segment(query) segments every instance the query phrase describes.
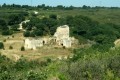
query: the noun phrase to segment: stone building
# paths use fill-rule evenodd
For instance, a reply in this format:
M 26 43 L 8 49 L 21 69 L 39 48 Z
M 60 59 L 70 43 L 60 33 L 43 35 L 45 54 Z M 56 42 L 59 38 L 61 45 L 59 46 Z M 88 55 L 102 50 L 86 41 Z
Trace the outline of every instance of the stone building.
M 64 25 L 59 27 L 58 27 L 54 35 L 54 36 L 56 43 L 56 44 L 61 45 L 67 48 L 71 47 L 72 41 L 70 36 L 69 38 L 69 32 L 70 34 L 69 27 L 68 25 Z
M 30 38 L 32 39 L 28 38 L 26 39 L 25 40 L 25 46 L 24 44 L 25 49 L 31 49 L 36 50 L 37 47 L 42 47 L 44 45 L 44 41 L 41 39 L 36 39 Z
M 69 38 L 69 26 L 65 25 L 58 27 L 54 35 L 55 38 L 56 36 L 56 40 L 60 40 L 64 38 Z
M 25 39 L 25 46 L 24 44 L 25 49 L 31 49 L 36 50 L 37 47 L 41 47 L 45 45 L 43 44 L 46 44 L 51 45 L 52 42 L 53 43 L 55 44 L 52 44 L 54 46 L 55 45 L 62 46 L 68 48 L 69 48 L 73 45 L 71 44 L 74 43 L 74 38 L 73 37 L 69 37 L 70 34 L 68 33 L 70 33 L 69 28 L 69 26 L 68 25 L 64 25 L 62 26 L 61 26 L 57 28 L 55 33 L 53 37 L 45 37 L 34 39 L 36 38 L 29 38 Z

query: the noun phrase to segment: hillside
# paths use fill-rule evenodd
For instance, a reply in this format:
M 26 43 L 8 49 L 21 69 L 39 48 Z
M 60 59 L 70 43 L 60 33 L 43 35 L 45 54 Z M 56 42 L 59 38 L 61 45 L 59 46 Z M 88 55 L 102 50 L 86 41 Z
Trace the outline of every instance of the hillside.
M 119 20 L 120 14 L 120 8 L 113 8 L 115 9 L 109 8 L 85 8 L 87 9 L 81 8 L 75 8 L 71 9 L 67 8 L 63 9 L 56 8 L 58 7 L 48 9 L 33 7 L 27 7 L 27 8 L 24 6 L 19 8 L 13 7 L 0 7 L 0 80 L 119 80 L 120 78 L 120 47 L 118 43 L 116 48 L 114 41 L 120 38 L 120 18 Z M 65 24 L 69 29 L 70 31 L 68 37 L 68 43 L 73 37 L 75 40 L 75 44 L 71 43 L 72 46 L 68 48 L 60 44 L 60 46 L 53 42 L 56 41 L 56 37 L 54 40 L 54 34 L 56 33 L 58 27 L 62 26 L 63 28 Z M 33 39 L 33 41 L 38 40 L 36 41 L 40 40 L 38 38 L 42 39 L 43 38 L 49 39 L 52 38 L 51 40 L 52 42 L 41 47 L 37 47 L 35 50 L 32 48 L 30 49 L 26 49 L 24 45 L 25 45 L 25 40 L 28 39 Z M 22 29 L 19 29 L 20 25 L 18 24 L 22 23 Z M 29 20 L 28 22 L 24 23 L 23 22 L 27 20 Z M 66 33 L 61 31 L 61 33 L 59 34 Z M 51 43 L 55 44 L 56 45 L 51 45 Z M 46 42 L 42 42 L 43 44 Z M 65 31 L 64 28 L 63 31 Z M 119 39 L 118 42 L 119 43 Z
M 120 25 L 119 19 L 120 15 L 119 12 L 120 14 L 120 9 L 86 9 L 88 10 L 84 9 L 81 9 L 77 10 L 39 10 L 37 11 L 41 14 L 39 15 L 48 16 L 51 14 L 56 14 L 60 17 L 73 16 L 80 15 L 87 16 L 91 18 L 96 21 L 97 21 L 101 23 L 113 23 L 117 25 Z

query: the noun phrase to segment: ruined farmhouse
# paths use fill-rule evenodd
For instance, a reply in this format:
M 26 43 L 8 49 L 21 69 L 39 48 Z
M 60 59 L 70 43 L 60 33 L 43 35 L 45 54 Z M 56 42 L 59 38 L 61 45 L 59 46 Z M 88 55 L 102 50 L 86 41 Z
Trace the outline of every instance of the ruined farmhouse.
M 57 28 L 55 33 L 52 37 L 42 38 L 43 37 L 39 38 L 29 38 L 25 39 L 25 42 L 24 47 L 27 49 L 31 49 L 36 50 L 37 47 L 41 47 L 45 45 L 45 44 L 49 44 L 47 45 L 51 44 L 51 42 L 52 40 L 52 43 L 55 43 L 51 45 L 55 45 L 60 46 L 68 48 L 72 47 L 72 43 L 74 42 L 74 38 L 70 37 L 70 33 L 69 26 L 68 25 L 64 25 L 62 26 L 61 26 Z
M 72 44 L 71 39 L 69 36 L 70 31 L 69 30 L 69 26 L 67 25 L 62 26 L 58 27 L 53 37 L 55 38 L 55 42 L 59 45 L 60 45 L 64 46 L 68 48 L 71 47 L 71 42 Z

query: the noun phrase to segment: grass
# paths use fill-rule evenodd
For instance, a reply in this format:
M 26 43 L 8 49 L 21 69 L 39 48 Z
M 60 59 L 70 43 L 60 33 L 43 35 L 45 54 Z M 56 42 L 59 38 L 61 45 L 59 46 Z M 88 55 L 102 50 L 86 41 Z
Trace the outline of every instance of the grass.
M 29 50 L 23 51 L 12 49 L 14 50 L 1 50 L 1 52 L 4 56 L 5 55 L 11 59 L 15 59 L 16 61 L 16 56 L 20 56 L 19 57 L 23 56 L 27 59 L 29 60 L 40 59 L 48 59 L 46 58 L 57 59 L 59 57 L 63 58 L 70 55 L 71 53 L 67 48 L 66 50 L 60 49 L 56 49 L 52 48 L 48 49 L 47 50 L 42 47 L 43 48 L 33 51 L 35 50 Z
M 73 50 L 60 48 L 56 48 L 53 46 L 47 46 L 47 45 L 37 49 L 38 50 L 29 50 L 21 51 L 21 47 L 24 46 L 24 36 L 23 38 L 22 33 L 17 33 L 12 35 L 14 35 L 14 37 L 10 36 L 3 36 L 1 39 L 1 40 L 6 39 L 6 42 L 4 42 L 4 46 L 5 50 L 1 50 L 0 52 L 4 55 L 5 55 L 9 58 L 15 61 L 17 60 L 22 56 L 23 56 L 27 59 L 29 60 L 40 59 L 45 59 L 49 58 L 56 59 L 59 57 L 63 58 L 70 55 L 72 53 L 71 51 Z M 14 49 L 9 49 L 10 46 L 14 47 L 12 48 Z

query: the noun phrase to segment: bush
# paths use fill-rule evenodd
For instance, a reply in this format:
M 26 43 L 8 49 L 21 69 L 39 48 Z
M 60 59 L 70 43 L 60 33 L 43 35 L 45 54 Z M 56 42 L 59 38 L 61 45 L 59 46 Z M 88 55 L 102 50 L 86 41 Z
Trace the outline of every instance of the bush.
M 68 80 L 65 75 L 60 74 L 58 77 L 60 80 Z
M 19 25 L 15 25 L 11 26 L 11 29 L 14 31 L 18 31 Z
M 57 15 L 53 14 L 52 13 L 49 17 L 53 19 L 57 19 Z
M 30 37 L 35 37 L 35 33 L 33 32 L 31 32 Z
M 25 51 L 25 49 L 23 45 L 21 48 L 21 51 Z
M 19 71 L 29 69 L 30 67 L 29 66 L 29 62 L 25 59 L 21 58 L 23 59 L 19 59 L 14 66 L 15 69 Z
M 6 39 L 4 39 L 3 42 L 6 42 Z
M 41 72 L 41 74 L 36 73 L 32 71 L 30 71 L 29 73 L 28 71 L 27 80 L 46 80 L 47 78 L 46 74 L 45 74 Z
M 0 77 L 0 80 L 14 80 L 14 77 L 8 72 L 10 71 L 5 71 L 5 73 L 4 71 Z
M 25 31 L 23 35 L 25 36 L 23 37 L 30 37 L 30 33 L 31 32 L 27 31 L 26 32 Z
M 1 41 L 0 44 L 0 49 L 4 49 L 4 45 Z
M 52 60 L 49 58 L 47 60 L 48 63 L 51 63 Z
M 13 49 L 13 47 L 11 46 L 9 46 L 9 49 Z
M 13 31 L 9 30 L 4 30 L 2 33 L 2 35 L 12 35 L 13 33 Z

